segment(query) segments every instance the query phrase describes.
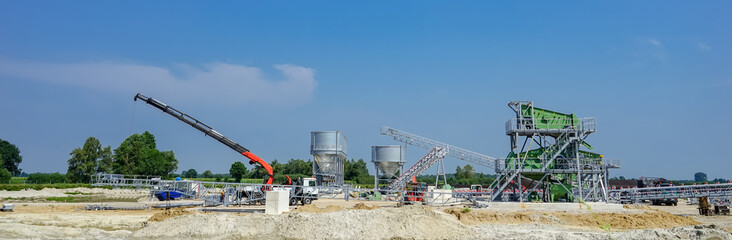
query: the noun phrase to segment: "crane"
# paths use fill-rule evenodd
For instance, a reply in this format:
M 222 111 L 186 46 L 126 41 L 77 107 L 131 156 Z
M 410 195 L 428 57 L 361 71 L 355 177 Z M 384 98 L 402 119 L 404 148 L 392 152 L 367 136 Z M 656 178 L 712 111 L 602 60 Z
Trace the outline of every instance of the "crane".
M 141 100 L 156 108 L 157 108 L 183 122 L 204 133 L 204 134 L 213 138 L 249 159 L 249 164 L 258 164 L 266 170 L 267 174 L 264 179 L 264 184 L 272 184 L 274 176 L 272 167 L 262 159 L 251 152 L 246 148 L 242 146 L 213 129 L 209 126 L 190 116 L 158 100 L 145 96 L 139 93 L 134 97 L 134 101 Z

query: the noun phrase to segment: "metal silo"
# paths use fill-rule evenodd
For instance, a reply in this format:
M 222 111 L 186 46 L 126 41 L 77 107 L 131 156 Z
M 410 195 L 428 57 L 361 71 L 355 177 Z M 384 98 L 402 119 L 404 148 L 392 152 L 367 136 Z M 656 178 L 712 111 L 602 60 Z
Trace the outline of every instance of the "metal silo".
M 347 155 L 347 140 L 341 131 L 315 131 L 311 133 L 311 153 L 314 157 L 313 168 L 313 173 L 319 185 L 342 185 L 344 182 L 344 165 Z
M 397 172 L 403 172 L 403 167 L 406 161 L 406 147 L 398 145 L 386 145 L 382 146 L 372 146 L 372 162 L 374 163 L 376 171 L 375 178 L 375 185 L 378 189 L 379 180 L 390 182 Z

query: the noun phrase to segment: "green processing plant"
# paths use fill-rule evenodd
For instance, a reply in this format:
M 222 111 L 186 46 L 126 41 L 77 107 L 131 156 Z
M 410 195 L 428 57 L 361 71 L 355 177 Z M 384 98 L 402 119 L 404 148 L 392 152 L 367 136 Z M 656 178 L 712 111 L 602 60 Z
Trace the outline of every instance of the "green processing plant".
M 594 118 L 579 118 L 574 114 L 567 114 L 535 107 L 532 101 L 514 101 L 507 104 L 516 114 L 516 118 L 510 119 L 506 124 L 506 133 L 510 138 L 511 151 L 505 159 L 497 159 L 495 165 L 497 177 L 490 187 L 494 191 L 490 200 L 519 201 L 567 202 L 584 201 L 608 201 L 607 186 L 608 169 L 620 167 L 617 160 L 606 160 L 603 155 L 579 149 L 583 147 L 592 150 L 592 146 L 585 141 L 588 136 L 596 131 L 596 122 Z

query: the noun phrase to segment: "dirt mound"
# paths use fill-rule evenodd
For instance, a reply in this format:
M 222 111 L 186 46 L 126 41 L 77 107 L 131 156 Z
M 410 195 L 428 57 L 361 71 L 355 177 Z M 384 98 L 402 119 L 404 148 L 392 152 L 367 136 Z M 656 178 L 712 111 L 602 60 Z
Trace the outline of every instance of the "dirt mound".
M 689 217 L 678 216 L 662 211 L 651 211 L 639 214 L 603 213 L 583 213 L 579 214 L 559 212 L 504 212 L 482 211 L 472 211 L 466 212 L 459 208 L 445 209 L 446 213 L 456 216 L 463 224 L 473 225 L 491 223 L 518 224 L 536 223 L 541 224 L 567 225 L 594 228 L 599 228 L 607 230 L 621 230 L 636 229 L 659 228 L 667 228 L 683 226 L 696 225 L 701 224 Z
M 191 214 L 191 212 L 185 210 L 185 209 L 180 208 L 176 208 L 174 209 L 164 210 L 164 211 L 156 213 L 148 219 L 148 221 L 155 222 L 157 222 L 165 220 L 169 218 Z
M 624 209 L 631 209 L 648 210 L 657 210 L 648 206 L 639 205 L 625 204 L 623 206 Z
M 349 209 L 360 210 L 368 210 L 379 209 L 380 207 L 375 205 L 373 206 L 368 206 L 363 203 L 357 203 L 351 208 Z
M 314 205 L 310 204 L 311 205 L 307 205 L 301 206 L 291 212 L 302 213 L 300 212 L 315 213 L 322 213 L 335 212 L 344 210 L 344 208 L 339 206 L 329 205 L 324 208 L 320 208 Z
M 223 213 L 207 214 L 193 214 L 159 222 L 151 222 L 144 228 L 134 233 L 132 238 L 146 239 L 155 238 L 237 238 L 252 239 L 256 238 L 275 239 L 376 239 L 394 238 L 415 239 L 459 239 L 475 235 L 474 229 L 463 224 L 453 217 L 444 213 L 421 207 L 406 207 L 404 208 L 385 208 L 366 211 L 344 211 L 320 213 L 298 212 L 279 215 L 269 215 L 256 213 L 245 216 L 237 216 Z

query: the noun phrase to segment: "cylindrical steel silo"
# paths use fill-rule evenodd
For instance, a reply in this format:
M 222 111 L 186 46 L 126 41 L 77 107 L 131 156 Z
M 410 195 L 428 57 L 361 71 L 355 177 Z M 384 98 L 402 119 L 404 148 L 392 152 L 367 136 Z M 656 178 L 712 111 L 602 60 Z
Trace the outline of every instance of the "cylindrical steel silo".
M 320 185 L 342 185 L 344 182 L 344 165 L 347 155 L 347 140 L 341 131 L 313 131 L 311 134 L 311 153 L 314 157 L 313 168 L 313 174 Z

